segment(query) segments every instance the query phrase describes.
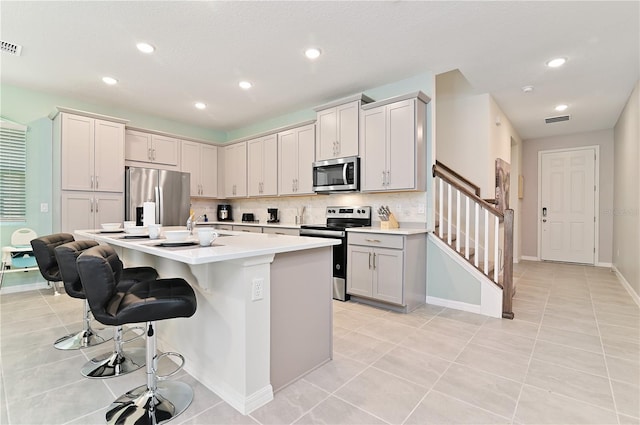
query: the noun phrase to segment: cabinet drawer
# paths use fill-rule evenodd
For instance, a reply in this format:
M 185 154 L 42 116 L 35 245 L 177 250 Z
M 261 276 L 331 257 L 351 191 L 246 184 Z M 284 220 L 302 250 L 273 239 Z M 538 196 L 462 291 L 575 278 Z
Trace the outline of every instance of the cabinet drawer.
M 218 224 L 214 226 L 215 229 L 222 230 L 232 231 L 233 230 L 233 226 L 232 225 L 228 225 Z
M 263 233 L 284 235 L 299 236 L 300 231 L 298 230 L 300 229 L 290 228 L 268 227 L 267 227 L 262 227 Z
M 375 247 L 381 247 L 397 249 L 404 249 L 404 236 L 374 233 L 348 232 L 348 245 L 361 245 Z
M 256 226 L 233 225 L 233 231 L 237 231 L 255 233 L 262 233 L 262 227 Z

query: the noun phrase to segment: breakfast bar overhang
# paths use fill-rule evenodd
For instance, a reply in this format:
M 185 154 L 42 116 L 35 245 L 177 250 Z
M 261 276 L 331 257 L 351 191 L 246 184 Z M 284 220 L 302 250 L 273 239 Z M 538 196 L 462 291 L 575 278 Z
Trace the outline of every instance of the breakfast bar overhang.
M 159 328 L 158 340 L 161 351 L 180 352 L 186 359 L 185 368 L 190 374 L 243 414 L 247 414 L 274 399 L 272 393 L 332 359 L 332 246 L 341 242 L 332 239 L 235 232 L 223 232 L 210 247 L 190 246 L 163 247 L 158 245 L 163 240 L 127 239 L 121 234 L 106 234 L 91 230 L 80 230 L 75 232 L 78 237 L 112 245 L 127 267 L 144 265 L 156 268 L 161 277 L 179 277 L 188 281 L 195 289 L 198 305 L 194 317 L 169 321 Z

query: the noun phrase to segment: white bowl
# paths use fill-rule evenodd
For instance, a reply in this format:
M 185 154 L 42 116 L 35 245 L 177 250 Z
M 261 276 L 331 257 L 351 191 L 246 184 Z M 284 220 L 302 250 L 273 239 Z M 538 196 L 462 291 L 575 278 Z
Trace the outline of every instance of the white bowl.
M 124 221 L 124 228 L 127 229 L 127 228 L 132 227 L 136 225 L 136 221 Z
M 120 223 L 102 223 L 101 226 L 103 230 L 116 230 L 120 229 L 121 225 Z
M 189 236 L 190 236 L 190 232 L 187 230 L 167 230 L 169 231 L 164 231 L 164 235 L 169 242 L 179 242 L 186 241 Z
M 147 227 L 145 226 L 133 226 L 125 228 L 125 232 L 132 235 L 141 235 L 147 232 Z

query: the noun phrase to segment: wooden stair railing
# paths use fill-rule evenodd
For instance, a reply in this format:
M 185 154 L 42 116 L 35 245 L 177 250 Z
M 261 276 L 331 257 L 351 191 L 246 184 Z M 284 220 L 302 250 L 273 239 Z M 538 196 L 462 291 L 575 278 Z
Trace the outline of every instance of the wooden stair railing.
M 514 315 L 512 310 L 513 286 L 513 210 L 507 209 L 503 213 L 495 208 L 495 205 L 480 197 L 480 188 L 445 165 L 437 161 L 432 170 L 436 183 L 438 223 L 435 234 L 468 262 L 503 290 L 503 318 L 513 319 Z M 471 212 L 473 208 L 473 223 L 471 223 Z M 473 238 L 473 247 L 470 246 Z M 460 222 L 464 217 L 464 223 Z M 493 233 L 492 239 L 489 233 Z

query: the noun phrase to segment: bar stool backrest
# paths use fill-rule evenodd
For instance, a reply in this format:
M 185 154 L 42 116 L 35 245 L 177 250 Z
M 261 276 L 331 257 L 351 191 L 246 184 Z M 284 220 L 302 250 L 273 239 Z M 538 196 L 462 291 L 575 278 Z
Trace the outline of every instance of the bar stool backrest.
M 53 282 L 62 280 L 58 265 L 54 251 L 55 247 L 70 242 L 74 241 L 73 235 L 66 233 L 59 233 L 36 238 L 30 241 L 36 261 L 41 274 L 44 279 Z
M 84 251 L 90 248 L 98 245 L 98 242 L 91 240 L 80 240 L 57 246 L 54 250 L 60 272 L 66 293 L 71 297 L 84 299 L 86 296 L 80 277 L 77 270 L 76 261 L 80 254 Z
M 116 298 L 117 292 L 117 286 L 124 266 L 113 248 L 107 245 L 98 245 L 84 251 L 77 259 L 77 268 L 84 290 L 92 312 L 95 318 L 103 324 L 114 324 L 113 319 L 115 315 L 115 311 L 110 311 L 109 307 L 113 305 L 117 309 L 119 302 Z

